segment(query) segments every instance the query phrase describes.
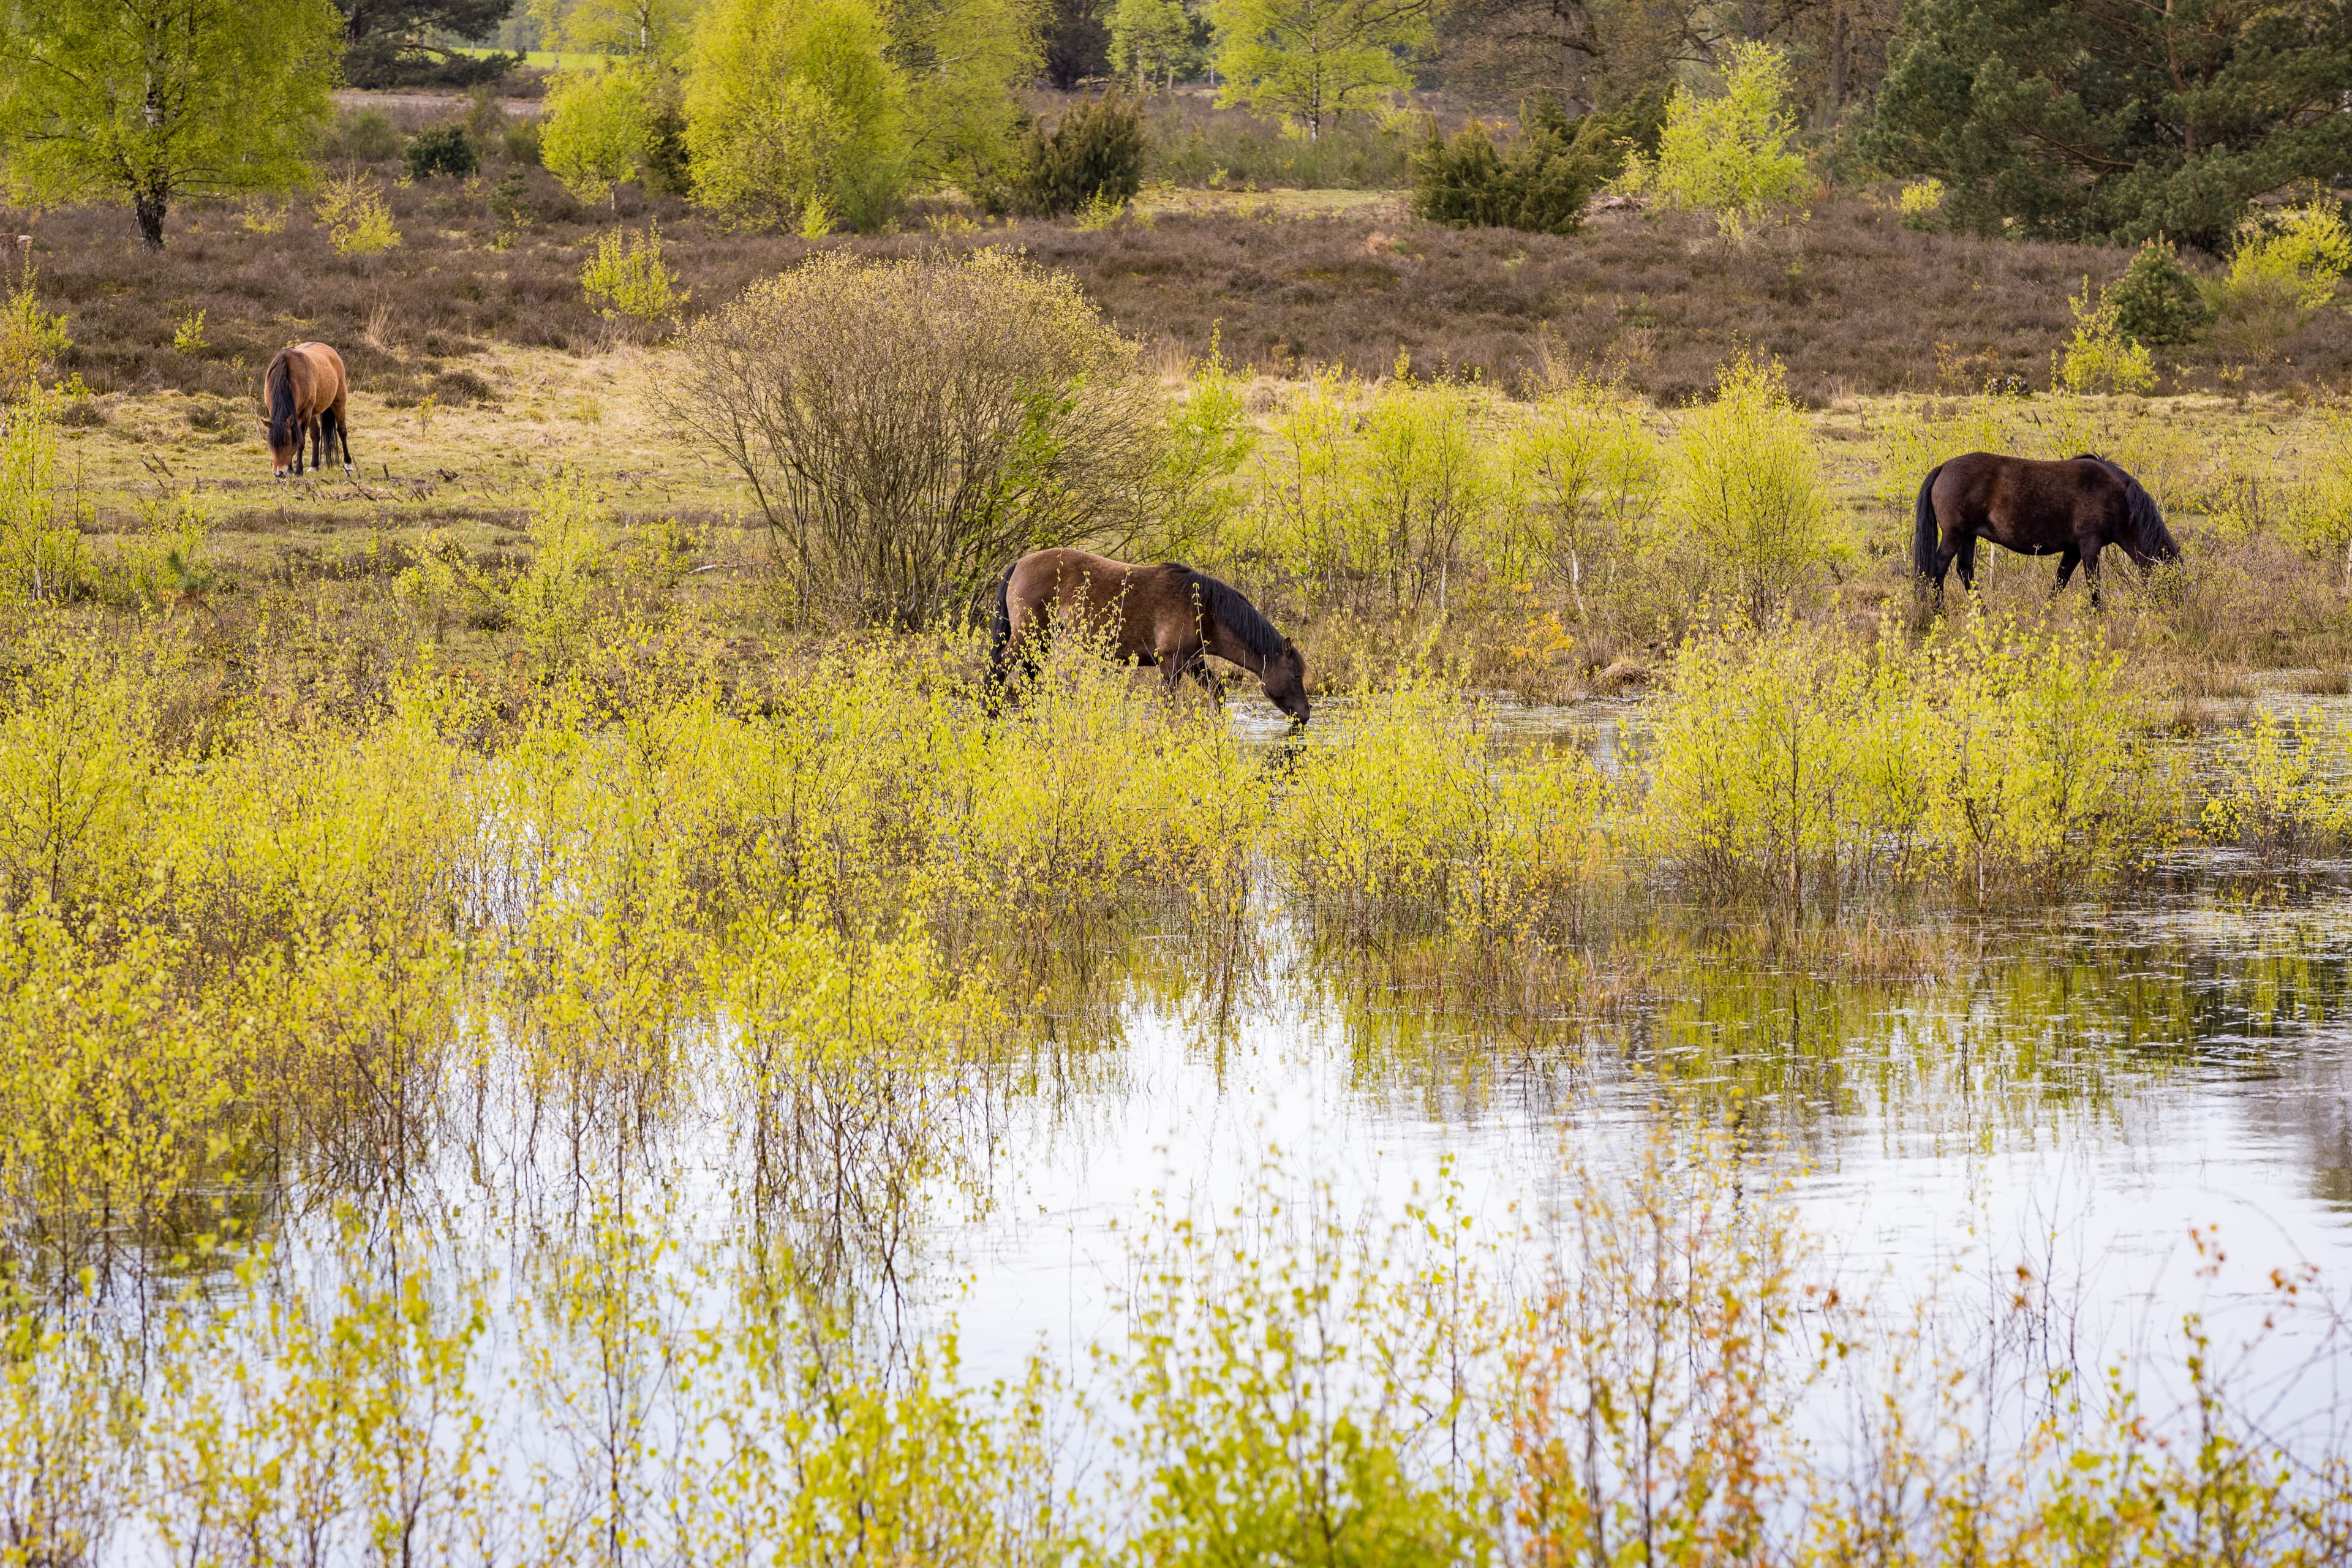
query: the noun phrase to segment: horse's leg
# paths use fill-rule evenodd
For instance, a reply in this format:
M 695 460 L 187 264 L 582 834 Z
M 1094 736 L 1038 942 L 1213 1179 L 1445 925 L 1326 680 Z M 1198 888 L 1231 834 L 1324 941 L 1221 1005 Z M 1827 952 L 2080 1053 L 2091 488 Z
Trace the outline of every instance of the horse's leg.
M 2083 563 L 2083 569 L 2089 590 L 2091 605 L 2095 610 L 2103 608 L 2099 571 L 2099 550 L 2095 549 L 2085 553 Z
M 1959 575 L 1965 590 L 1973 596 L 1976 592 L 1974 574 L 1975 536 L 1969 535 L 1961 540 L 1955 557 Z
M 347 393 L 339 393 L 333 406 L 334 426 L 340 441 L 342 464 L 347 472 L 353 471 L 353 463 L 348 439 Z
M 1936 605 L 1940 612 L 1944 605 L 1947 576 L 1954 561 L 1959 552 L 1959 545 L 1948 540 L 1939 542 L 1933 575 Z
M 2063 552 L 2057 570 L 2052 597 L 2055 598 L 2063 590 L 2082 559 L 2082 552 L 2078 547 L 2069 547 Z

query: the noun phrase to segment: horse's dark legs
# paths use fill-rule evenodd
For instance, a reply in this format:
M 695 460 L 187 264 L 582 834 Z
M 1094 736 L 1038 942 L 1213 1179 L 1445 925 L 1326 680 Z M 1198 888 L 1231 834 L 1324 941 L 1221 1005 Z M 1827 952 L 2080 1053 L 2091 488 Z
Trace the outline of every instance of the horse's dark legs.
M 1954 561 L 1960 552 L 1960 546 L 1948 542 L 1939 542 L 1932 579 L 1934 585 L 1936 603 L 1939 610 L 1943 606 L 1947 576 Z
M 313 417 L 310 427 L 312 445 L 312 468 L 314 472 L 323 468 L 326 458 L 326 446 L 331 437 L 329 434 L 329 416 L 322 414 Z
M 2069 547 L 2063 553 L 2057 568 L 2055 582 L 2051 595 L 2053 598 L 2063 592 L 2082 559 L 2082 553 L 2078 547 Z
M 2094 610 L 2103 608 L 2099 570 L 2099 552 L 2095 549 L 2085 554 L 2083 563 L 2083 570 L 2088 585 L 2091 604 Z
M 1975 537 L 1971 534 L 1961 541 L 1954 557 L 1964 589 L 1971 595 L 1975 595 L 1974 572 Z

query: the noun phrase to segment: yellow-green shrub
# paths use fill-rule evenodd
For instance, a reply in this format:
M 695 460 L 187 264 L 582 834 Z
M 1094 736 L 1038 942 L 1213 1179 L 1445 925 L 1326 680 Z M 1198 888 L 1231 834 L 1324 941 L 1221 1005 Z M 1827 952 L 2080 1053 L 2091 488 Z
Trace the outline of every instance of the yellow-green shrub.
M 27 666 L 0 688 L 0 899 L 9 910 L 47 907 L 68 910 L 102 904 L 119 908 L 136 900 L 149 873 L 150 795 L 162 765 L 153 741 L 152 694 L 169 669 L 174 651 L 164 645 L 117 647 L 91 636 L 42 628 L 21 649 Z
M 1779 364 L 1757 365 L 1744 355 L 1719 372 L 1716 398 L 1685 416 L 1678 432 L 1668 485 L 1667 510 L 1691 530 L 1691 545 L 1703 554 L 1706 568 L 1729 575 L 1732 594 L 1759 621 L 1788 595 L 1804 570 L 1832 552 L 1824 488 L 1810 429 L 1787 393 Z
M 12 1250 L 69 1271 L 130 1248 L 190 1236 L 218 1222 L 201 1201 L 246 1176 L 257 1127 L 251 1082 L 254 1034 L 233 993 L 187 984 L 183 945 L 160 931 L 134 931 L 108 952 L 45 915 L 26 915 L 0 927 L 0 1114 L 10 1131 L 0 1142 L 0 1196 Z
M 2116 658 L 2087 640 L 1978 618 L 1915 651 L 1884 637 L 1873 656 L 1800 627 L 1733 631 L 1686 644 L 1676 659 L 1673 692 L 1662 706 L 1643 817 L 1644 844 L 1662 859 L 1717 893 L 1766 889 L 1794 904 L 1813 890 L 1831 896 L 1871 879 L 1954 879 L 1982 895 L 1999 887 L 2056 879 L 2116 864 L 2164 839 L 2175 824 L 2172 784 L 2138 738 Z
M 2352 837 L 2352 725 L 2317 714 L 2301 713 L 2285 720 L 2267 710 L 2257 712 L 2246 726 L 2221 737 L 2216 779 L 2203 807 L 2202 828 L 2210 837 L 2246 846 L 2267 860 Z
M 1310 745 L 1296 760 L 1269 828 L 1271 851 L 1300 893 L 1356 921 L 1433 916 L 1479 929 L 1510 930 L 1551 921 L 1602 862 L 1599 834 L 1609 794 L 1590 762 L 1576 752 L 1496 756 L 1490 751 L 1477 710 L 1457 692 L 1424 681 L 1360 698 L 1332 742 Z

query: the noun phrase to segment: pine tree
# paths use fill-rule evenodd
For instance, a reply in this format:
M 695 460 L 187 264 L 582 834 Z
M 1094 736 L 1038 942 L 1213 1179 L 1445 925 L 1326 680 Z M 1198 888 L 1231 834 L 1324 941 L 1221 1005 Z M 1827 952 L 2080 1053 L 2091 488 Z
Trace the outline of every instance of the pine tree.
M 2332 0 L 2242 6 L 2227 0 L 2174 0 L 2160 8 L 2125 0 L 1914 0 L 1895 45 L 1867 150 L 1890 174 L 1938 176 L 1948 187 L 1951 222 L 1984 234 L 2137 239 L 2165 232 L 2210 249 L 2224 243 L 2249 199 L 2303 179 L 2325 180 L 2352 166 L 2352 117 L 2341 110 L 2352 87 L 2352 8 Z

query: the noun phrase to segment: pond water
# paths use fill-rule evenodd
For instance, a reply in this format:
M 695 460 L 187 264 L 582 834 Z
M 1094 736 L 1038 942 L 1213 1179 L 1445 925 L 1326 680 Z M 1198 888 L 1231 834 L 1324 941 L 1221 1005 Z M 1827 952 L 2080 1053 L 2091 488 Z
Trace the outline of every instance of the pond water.
M 1541 1220 L 1570 1168 L 1633 1171 L 1657 1131 L 1732 1124 L 1747 1154 L 1778 1180 L 1841 1286 L 1899 1311 L 1922 1301 L 1980 1302 L 2026 1269 L 2084 1367 L 2138 1356 L 2137 1374 L 2178 1382 L 2177 1358 L 2143 1355 L 2198 1314 L 2267 1418 L 2329 1444 L 2347 1407 L 2330 1311 L 2280 1315 L 2280 1280 L 2342 1286 L 2352 1273 L 2352 878 L 2335 867 L 2288 888 L 2208 854 L 2126 897 L 2014 915 L 1895 921 L 1889 937 L 1910 956 L 1855 966 L 1827 939 L 1820 959 L 1728 959 L 1704 939 L 1643 955 L 1637 981 L 1592 1018 L 1570 1001 L 1548 1018 L 1434 1003 L 1411 986 L 1333 983 L 1310 933 L 1274 909 L 1260 913 L 1257 980 L 1218 1008 L 1139 986 L 1075 1086 L 1017 1104 L 994 1137 L 987 1212 L 940 1222 L 928 1236 L 929 1268 L 947 1281 L 972 1368 L 1008 1375 L 1032 1349 L 1115 1342 L 1129 1234 L 1154 1209 L 1230 1214 L 1266 1188 L 1295 1194 L 1320 1186 L 1339 1212 L 1389 1215 L 1444 1180 L 1494 1234 Z M 1579 746 L 1607 766 L 1619 746 L 1639 744 L 1630 707 L 1497 710 L 1493 728 L 1511 743 Z M 1269 747 L 1280 738 L 1279 716 L 1239 707 L 1235 728 Z M 1656 910 L 1658 925 L 1704 925 L 1704 910 Z

